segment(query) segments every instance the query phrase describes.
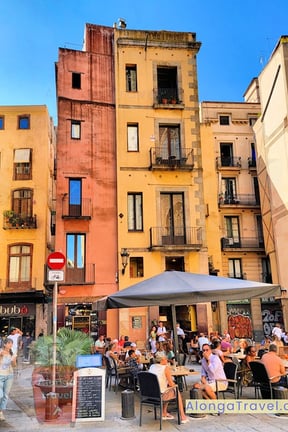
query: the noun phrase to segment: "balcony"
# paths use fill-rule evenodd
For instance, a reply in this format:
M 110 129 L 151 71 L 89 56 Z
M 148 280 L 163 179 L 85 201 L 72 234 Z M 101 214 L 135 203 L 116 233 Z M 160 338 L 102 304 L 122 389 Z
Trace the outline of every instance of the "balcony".
M 3 228 L 4 230 L 17 229 L 36 229 L 37 227 L 37 220 L 36 215 L 32 216 L 24 216 L 20 214 L 18 214 L 11 210 L 3 212 Z
M 84 268 L 73 268 L 67 266 L 64 270 L 64 281 L 59 282 L 59 285 L 63 285 L 67 286 L 72 285 L 95 285 L 95 263 L 87 263 Z M 45 286 L 53 285 L 54 282 L 48 281 L 48 269 L 45 264 Z
M 238 207 L 260 207 L 260 202 L 259 197 L 255 196 L 255 194 L 230 194 L 223 192 L 225 193 L 220 193 L 218 197 L 218 203 L 219 207 L 237 206 Z
M 203 245 L 202 234 L 202 228 L 198 227 L 185 227 L 180 227 L 150 227 L 150 249 L 156 249 L 161 248 L 177 250 L 200 250 Z
M 193 150 L 190 148 L 180 148 L 175 150 L 175 154 L 169 154 L 167 147 L 154 147 L 150 149 L 150 169 L 155 170 L 171 170 L 192 171 L 194 167 L 194 163 Z
M 257 169 L 256 164 L 256 160 L 253 158 L 252 157 L 248 157 L 247 161 L 248 165 L 249 172 L 253 172 L 253 174 L 256 170 Z
M 241 157 L 229 157 L 224 156 L 220 157 L 217 157 L 216 160 L 216 167 L 217 169 L 228 170 L 235 170 L 235 169 L 239 170 L 242 166 Z
M 221 238 L 221 250 L 223 251 L 234 250 L 239 250 L 239 249 L 247 251 L 258 251 L 256 252 L 263 251 L 263 253 L 265 249 L 264 246 L 264 239 L 262 238 L 253 237 L 249 238 L 249 237 L 238 238 L 236 239 L 232 237 L 225 237 Z
M 92 215 L 92 206 L 91 199 L 89 198 L 84 198 L 82 199 L 80 204 L 70 204 L 68 195 L 64 195 L 62 199 L 62 218 L 65 219 L 79 219 L 90 220 Z
M 177 88 L 157 88 L 159 89 L 154 89 L 153 92 L 154 108 L 177 109 L 184 109 L 184 105 L 182 101 L 183 95 L 183 89 L 178 90 Z

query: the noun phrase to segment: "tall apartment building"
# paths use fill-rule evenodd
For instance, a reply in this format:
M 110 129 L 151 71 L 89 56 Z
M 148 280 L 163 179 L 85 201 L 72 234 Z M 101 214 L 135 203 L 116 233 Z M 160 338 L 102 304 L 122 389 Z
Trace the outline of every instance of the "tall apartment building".
M 48 253 L 54 246 L 54 231 L 53 212 L 55 212 L 53 199 L 55 190 L 54 179 L 55 137 L 54 127 L 46 106 L 25 106 L 0 106 L 0 170 L 1 182 L 0 205 L 2 220 L 2 227 L 0 231 L 0 254 L 1 258 L 0 277 L 0 334 L 5 334 L 12 325 L 37 335 L 42 331 L 49 332 L 52 326 L 50 305 L 48 301 L 49 293 L 44 287 L 44 265 Z
M 62 252 L 66 257 L 65 280 L 59 287 L 58 306 L 58 325 L 85 330 L 95 336 L 98 331 L 105 334 L 118 334 L 118 324 L 117 319 L 110 318 L 110 326 L 106 330 L 106 315 L 96 320 L 93 304 L 97 298 L 117 291 L 117 220 L 115 112 L 113 28 L 95 26 L 87 24 L 85 30 L 85 37 L 83 51 L 60 48 L 56 71 L 58 116 L 57 153 L 56 239 L 55 249 Z
M 288 305 L 287 300 L 288 278 L 287 270 L 288 262 L 286 250 L 286 244 L 288 237 L 288 187 L 287 183 L 288 157 L 287 153 L 288 137 L 288 106 L 287 102 L 288 90 L 287 70 L 288 50 L 288 36 L 281 36 L 274 49 L 267 64 L 258 77 L 251 82 L 245 94 L 245 101 L 258 100 L 261 105 L 261 114 L 254 127 L 257 146 L 257 167 L 262 210 L 265 246 L 270 262 L 272 279 L 273 283 L 279 283 L 283 289 L 281 301 L 283 310 L 283 326 L 287 331 L 288 325 Z M 269 315 L 268 319 L 274 320 L 275 316 Z
M 259 103 L 212 102 L 201 102 L 201 134 L 205 200 L 207 204 L 206 223 L 210 273 L 228 277 L 258 281 L 271 282 L 270 262 L 265 251 L 258 179 L 256 165 L 256 146 L 254 133 L 252 127 L 258 119 L 261 108 Z M 268 299 L 248 299 L 244 301 L 236 301 L 212 303 L 214 324 L 215 328 L 221 331 L 228 326 L 228 330 L 232 337 L 255 337 L 258 341 L 265 333 L 269 334 L 275 321 L 267 322 L 267 315 L 278 317 L 282 314 L 280 300 Z
M 73 314 L 78 313 L 77 321 L 85 322 L 85 317 L 93 312 L 93 302 L 100 297 L 166 270 L 174 269 L 202 273 L 208 273 L 208 261 L 205 243 L 205 220 L 200 140 L 197 70 L 196 59 L 200 46 L 194 33 L 128 30 L 122 19 L 120 25 L 109 28 L 90 24 L 86 25 L 83 51 L 60 49 L 56 70 L 58 108 L 56 249 L 67 254 L 65 282 L 59 289 L 59 302 L 66 325 L 73 326 Z M 120 334 L 127 334 L 135 340 L 144 341 L 152 320 L 165 316 L 169 326 L 169 309 L 155 307 L 148 309 L 109 311 L 98 317 L 98 331 L 116 337 Z M 196 330 L 196 314 L 198 327 L 206 331 L 212 315 L 206 305 L 178 307 L 178 318 L 187 329 Z

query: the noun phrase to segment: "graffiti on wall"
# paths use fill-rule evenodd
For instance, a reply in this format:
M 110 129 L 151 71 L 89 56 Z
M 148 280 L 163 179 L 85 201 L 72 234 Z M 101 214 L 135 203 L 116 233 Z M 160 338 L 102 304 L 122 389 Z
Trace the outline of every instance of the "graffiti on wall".
M 229 315 L 228 318 L 228 331 L 232 339 L 235 338 L 252 338 L 252 322 L 250 317 L 246 315 L 242 315 L 238 314 L 236 315 Z
M 267 335 L 271 336 L 272 334 L 272 330 L 276 323 L 280 323 L 282 326 L 283 322 L 283 315 L 281 310 L 276 307 L 266 305 L 266 306 L 262 311 L 263 331 L 265 335 Z

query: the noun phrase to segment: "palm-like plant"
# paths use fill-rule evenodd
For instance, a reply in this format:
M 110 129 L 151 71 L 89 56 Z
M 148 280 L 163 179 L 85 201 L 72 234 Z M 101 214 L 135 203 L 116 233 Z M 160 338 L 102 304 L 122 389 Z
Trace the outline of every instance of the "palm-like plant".
M 64 371 L 72 370 L 75 369 L 77 355 L 86 354 L 90 354 L 93 343 L 93 339 L 86 334 L 82 332 L 65 328 L 63 327 L 58 330 L 56 340 L 56 365 L 58 372 L 58 377 L 64 378 Z M 35 359 L 35 363 L 38 365 L 48 367 L 53 365 L 53 335 L 39 337 L 30 349 Z

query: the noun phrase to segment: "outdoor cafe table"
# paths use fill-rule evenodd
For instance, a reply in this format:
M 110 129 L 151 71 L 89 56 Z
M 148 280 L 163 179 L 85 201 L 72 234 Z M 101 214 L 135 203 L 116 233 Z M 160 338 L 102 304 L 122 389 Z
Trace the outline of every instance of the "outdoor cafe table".
M 177 366 L 176 368 L 173 366 L 170 367 L 171 373 L 171 375 L 176 378 L 175 379 L 179 389 L 179 391 L 183 391 L 183 379 L 187 376 L 200 375 L 200 372 L 198 371 L 191 371 L 184 366 Z

